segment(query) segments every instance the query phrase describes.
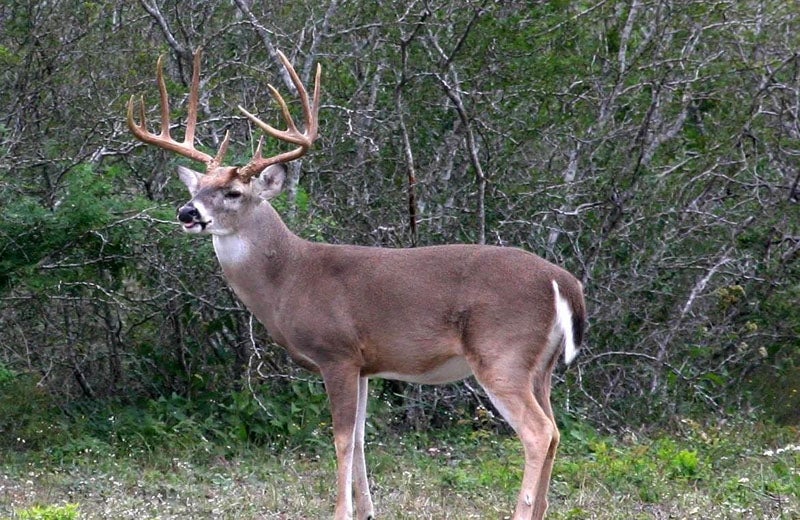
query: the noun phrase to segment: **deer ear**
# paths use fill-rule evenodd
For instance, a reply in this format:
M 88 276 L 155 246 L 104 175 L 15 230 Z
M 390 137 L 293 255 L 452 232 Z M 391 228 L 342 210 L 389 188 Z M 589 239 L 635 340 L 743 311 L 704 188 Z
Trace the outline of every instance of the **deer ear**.
M 201 173 L 179 165 L 178 168 L 178 174 L 180 179 L 186 186 L 193 197 L 197 193 L 200 179 L 205 175 Z
M 266 200 L 272 199 L 281 192 L 286 173 L 286 167 L 282 164 L 276 164 L 268 167 L 257 177 L 251 181 L 257 194 L 262 198 Z

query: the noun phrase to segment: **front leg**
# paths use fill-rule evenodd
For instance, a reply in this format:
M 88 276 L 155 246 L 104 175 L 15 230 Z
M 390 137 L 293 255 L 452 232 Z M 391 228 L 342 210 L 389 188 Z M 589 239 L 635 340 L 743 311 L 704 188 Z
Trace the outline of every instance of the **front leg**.
M 359 381 L 358 406 L 355 435 L 354 460 L 354 464 L 353 473 L 355 482 L 356 502 L 357 520 L 372 520 L 374 517 L 374 508 L 370 493 L 364 452 L 366 412 L 368 399 L 368 377 L 361 377 Z
M 356 423 L 358 418 L 359 386 L 360 368 L 345 362 L 320 368 L 330 404 L 333 423 L 334 439 L 337 461 L 337 497 L 334 520 L 351 520 L 353 513 L 352 485 Z

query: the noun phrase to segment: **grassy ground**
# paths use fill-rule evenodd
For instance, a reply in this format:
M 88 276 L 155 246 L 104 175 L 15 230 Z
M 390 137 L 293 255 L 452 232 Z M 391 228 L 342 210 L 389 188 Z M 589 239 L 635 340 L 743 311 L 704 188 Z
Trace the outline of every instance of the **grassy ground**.
M 309 455 L 293 449 L 277 453 L 263 448 L 220 449 L 200 442 L 194 447 L 125 448 L 84 437 L 66 449 L 44 448 L 27 452 L 7 451 L 0 463 L 0 518 L 51 519 L 268 519 L 329 518 L 334 500 L 334 472 L 332 450 L 323 447 Z M 705 427 L 687 420 L 670 434 L 601 436 L 584 427 L 565 429 L 551 487 L 550 519 L 746 518 L 800 519 L 800 435 L 795 428 L 767 428 L 754 423 Z M 480 431 L 415 433 L 371 439 L 367 454 L 378 518 L 395 519 L 498 519 L 510 516 L 521 474 L 521 453 L 517 440 Z

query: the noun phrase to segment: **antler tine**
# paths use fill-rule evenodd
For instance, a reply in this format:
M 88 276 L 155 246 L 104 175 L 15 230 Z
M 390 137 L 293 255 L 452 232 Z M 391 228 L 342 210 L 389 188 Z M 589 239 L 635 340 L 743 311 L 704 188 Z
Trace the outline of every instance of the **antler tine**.
M 159 92 L 161 112 L 161 129 L 160 136 L 166 139 L 171 139 L 170 134 L 170 112 L 169 101 L 165 81 L 163 75 L 163 54 L 158 57 L 156 68 L 157 84 Z M 144 107 L 142 101 L 142 120 L 144 124 Z
M 288 162 L 304 155 L 316 139 L 318 134 L 318 117 L 320 90 L 321 66 L 317 64 L 313 100 L 309 101 L 308 93 L 294 68 L 284 54 L 278 50 L 278 57 L 289 74 L 301 100 L 304 118 L 305 132 L 299 131 L 281 94 L 272 85 L 268 85 L 272 96 L 280 108 L 287 126 L 287 130 L 279 130 L 266 123 L 239 105 L 239 110 L 268 135 L 282 141 L 297 145 L 298 147 L 290 151 L 266 158 L 261 157 L 260 151 L 261 147 L 260 143 L 256 154 L 249 163 L 239 169 L 239 178 L 245 182 L 260 174 L 266 167 L 274 164 Z
M 195 53 L 193 59 L 193 69 L 188 104 L 188 110 L 184 143 L 193 143 L 195 133 L 197 118 L 197 107 L 199 99 L 199 78 L 202 50 L 202 48 L 198 48 Z
M 127 126 L 136 138 L 144 142 L 176 153 L 193 160 L 205 163 L 209 170 L 221 165 L 229 140 L 229 136 L 227 132 L 215 157 L 200 151 L 194 147 L 194 140 L 197 121 L 197 108 L 199 97 L 199 78 L 202 49 L 198 48 L 194 55 L 192 81 L 190 88 L 185 136 L 183 142 L 177 142 L 170 135 L 170 112 L 168 96 L 163 73 L 163 56 L 159 57 L 156 67 L 156 76 L 159 92 L 161 108 L 161 130 L 159 134 L 152 133 L 147 130 L 145 112 L 144 99 L 140 97 L 140 123 L 135 123 L 133 114 L 134 97 L 132 96 L 127 105 Z
M 224 137 L 221 143 L 217 153 L 215 157 L 208 163 L 208 170 L 221 166 L 228 147 L 229 142 L 230 132 L 226 130 Z
M 301 99 L 302 106 L 306 128 L 304 135 L 312 142 L 316 139 L 318 127 L 318 116 L 320 92 L 321 65 L 317 64 L 315 79 L 313 99 L 311 106 L 309 104 L 307 91 L 295 70 L 287 58 L 281 51 L 277 51 L 278 56 L 287 70 L 296 88 Z M 270 85 L 269 87 L 280 103 L 285 118 L 287 114 L 286 106 L 277 90 Z M 288 119 L 294 129 L 293 121 L 290 116 Z
M 285 56 L 279 51 L 280 57 L 284 64 L 289 70 L 290 75 L 303 101 L 302 105 L 306 127 L 305 135 L 313 142 L 317 138 L 318 124 L 318 116 L 320 91 L 321 66 L 318 62 L 316 69 L 313 97 L 311 106 L 309 106 L 307 92 L 294 69 L 289 63 Z
M 315 75 L 315 82 L 313 98 L 313 113 L 311 119 L 313 122 L 313 133 L 315 139 L 318 134 L 319 122 L 318 115 L 320 104 L 321 89 L 320 84 L 322 70 L 320 65 L 318 62 Z

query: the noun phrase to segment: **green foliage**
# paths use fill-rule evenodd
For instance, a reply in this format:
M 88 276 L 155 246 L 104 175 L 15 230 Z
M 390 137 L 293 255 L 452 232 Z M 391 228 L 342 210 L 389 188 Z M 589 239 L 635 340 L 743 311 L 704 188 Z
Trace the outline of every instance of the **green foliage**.
M 517 438 L 498 434 L 487 429 L 475 429 L 473 424 L 453 425 L 447 429 L 426 431 L 411 431 L 401 434 L 400 444 L 413 451 L 417 469 L 431 472 L 436 474 L 442 485 L 458 492 L 468 492 L 477 488 L 492 488 L 510 497 L 517 492 L 521 481 L 524 461 L 521 445 Z M 377 470 L 391 468 L 397 464 L 391 460 L 379 461 L 369 462 Z M 382 439 L 383 435 L 375 438 Z
M 559 373 L 556 403 L 569 399 L 574 414 L 616 429 L 645 424 L 668 425 L 674 416 L 740 415 L 743 408 L 790 423 L 800 422 L 798 238 L 800 217 L 795 184 L 797 127 L 795 80 L 798 9 L 790 2 L 768 0 L 764 4 L 734 3 L 723 13 L 698 0 L 651 10 L 624 3 L 524 2 L 356 3 L 252 4 L 257 24 L 245 24 L 235 3 L 188 1 L 164 10 L 153 34 L 154 19 L 139 5 L 96 2 L 12 3 L 1 8 L 0 57 L 0 136 L 4 169 L 0 169 L 0 382 L 15 396 L 33 385 L 57 406 L 74 412 L 76 403 L 108 412 L 86 420 L 91 439 L 66 447 L 63 457 L 124 442 L 154 453 L 164 438 L 189 446 L 201 440 L 277 444 L 322 439 L 330 423 L 320 383 L 270 381 L 257 391 L 263 408 L 241 387 L 249 353 L 247 317 L 221 278 L 209 240 L 178 233 L 173 208 L 187 199 L 166 154 L 134 143 L 121 124 L 128 95 L 145 93 L 151 129 L 158 119 L 152 73 L 157 54 L 165 54 L 165 79 L 177 138 L 182 135 L 191 60 L 175 48 L 204 47 L 203 114 L 197 130 L 198 146 L 207 151 L 230 130 L 232 165 L 246 161 L 257 137 L 244 119 L 232 116 L 239 103 L 273 121 L 280 111 L 268 103 L 270 81 L 287 93 L 264 35 L 282 35 L 294 41 L 301 75 L 319 60 L 324 67 L 321 137 L 306 159 L 296 190 L 273 201 L 291 228 L 306 239 L 389 246 L 409 245 L 407 151 L 415 158 L 418 244 L 473 241 L 482 231 L 491 243 L 522 246 L 569 268 L 586 282 L 592 331 L 575 369 Z M 444 389 L 420 390 L 390 418 L 401 431 L 423 424 L 452 424 L 475 417 L 470 394 L 455 384 Z M 683 446 L 658 456 L 678 480 L 703 478 L 708 460 Z M 471 129 L 488 183 L 482 201 L 465 135 Z M 463 98 L 466 122 L 456 111 L 447 89 Z M 290 373 L 292 365 L 285 358 L 274 363 L 276 373 Z M 408 130 L 409 150 L 398 134 L 401 117 Z M 26 438 L 45 431 L 32 419 Z M 478 202 L 485 208 L 485 229 L 479 230 Z M 268 152 L 286 147 L 268 139 Z M 623 472 L 629 461 L 609 461 Z M 287 96 L 293 114 L 299 107 Z
M 672 469 L 672 473 L 675 477 L 686 478 L 696 478 L 699 474 L 701 467 L 697 452 L 692 450 L 681 449 L 675 453 L 669 453 L 669 464 Z
M 476 487 L 496 487 L 513 496 L 520 484 L 524 467 L 521 445 L 516 439 L 504 439 L 499 446 L 494 444 L 486 433 L 474 432 L 466 437 L 477 446 L 489 446 L 488 450 L 479 448 L 473 456 L 459 460 L 459 462 L 450 466 L 443 476 L 445 483 L 464 490 L 474 489 Z
M 17 511 L 16 515 L 19 520 L 76 520 L 79 516 L 79 504 L 66 504 L 59 506 L 54 505 L 40 506 L 34 506 Z
M 6 237 L 13 238 L 3 242 L 0 260 L 0 291 L 16 286 L 28 286 L 41 289 L 69 281 L 101 278 L 103 272 L 119 279 L 128 265 L 122 259 L 131 254 L 135 241 L 144 239 L 144 222 L 133 220 L 117 225 L 136 210 L 144 207 L 146 203 L 141 200 L 134 201 L 118 192 L 114 182 L 117 170 L 110 170 L 101 175 L 87 165 L 72 170 L 70 181 L 53 209 L 47 209 L 37 197 L 26 195 L 11 195 L 8 191 L 0 194 L 10 202 L 0 209 L 0 224 Z M 67 264 L 71 268 L 59 268 L 59 263 Z M 52 264 L 43 270 L 43 265 Z
M 16 377 L 16 374 L 1 362 L 0 363 L 0 385 L 4 385 L 12 380 Z
M 62 443 L 67 436 L 67 429 L 64 418 L 56 402 L 44 387 L 38 384 L 36 378 L 29 374 L 15 374 L 0 365 L 0 449 L 24 451 L 41 449 L 45 446 Z
M 300 445 L 312 450 L 330 445 L 331 422 L 327 398 L 321 380 L 292 380 L 283 385 L 266 384 L 259 387 L 254 395 L 247 389 L 234 393 L 224 405 L 225 428 L 236 441 L 279 446 Z
M 39 434 L 23 441 L 8 439 L 9 446 L 43 449 L 49 459 L 60 464 L 74 464 L 98 458 L 120 456 L 136 456 L 158 461 L 166 453 L 182 454 L 190 453 L 198 460 L 204 460 L 221 453 L 236 452 L 249 446 L 270 446 L 276 448 L 299 446 L 308 451 L 327 450 L 331 444 L 330 416 L 322 382 L 297 380 L 285 385 L 263 385 L 255 396 L 246 388 L 224 396 L 208 393 L 201 397 L 191 400 L 176 394 L 130 404 L 109 402 L 84 402 L 71 407 L 66 417 L 54 410 L 50 413 L 42 413 L 42 409 L 18 408 L 0 425 L 5 427 L 22 418 L 32 423 L 24 428 L 0 429 L 8 436 L 33 430 Z M 10 402 L 19 395 L 8 393 L 8 402 L 0 400 L 0 411 L 11 408 Z M 42 435 L 52 431 L 46 439 Z

